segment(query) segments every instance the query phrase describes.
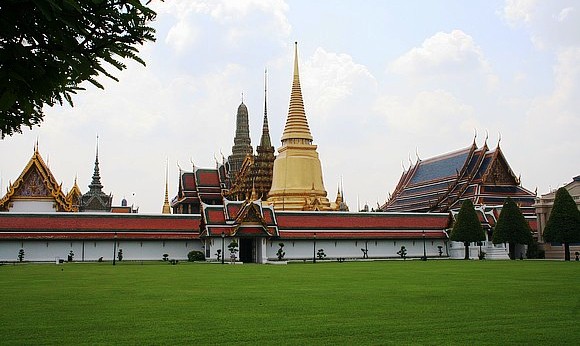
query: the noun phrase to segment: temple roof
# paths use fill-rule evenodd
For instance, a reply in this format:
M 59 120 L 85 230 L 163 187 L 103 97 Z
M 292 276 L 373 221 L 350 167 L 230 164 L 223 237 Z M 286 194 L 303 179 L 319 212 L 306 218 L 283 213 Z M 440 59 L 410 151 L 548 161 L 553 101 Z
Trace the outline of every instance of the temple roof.
M 201 232 L 200 236 L 221 236 L 223 234 L 229 236 L 244 236 L 248 237 L 263 236 L 269 237 L 278 236 L 279 234 L 273 207 L 267 205 L 263 205 L 261 201 L 230 201 L 224 198 L 223 205 L 202 205 L 202 218 L 205 229 Z
M 59 185 L 41 156 L 38 149 L 38 143 L 34 148 L 34 152 L 31 158 L 15 182 L 11 183 L 5 196 L 0 201 L 0 210 L 8 210 L 10 201 L 17 199 L 51 199 L 55 201 L 57 211 L 74 211 L 73 205 L 67 198 L 62 190 L 62 184 Z
M 424 160 L 419 160 L 403 173 L 392 195 L 386 204 L 382 206 L 380 210 L 395 212 L 406 212 L 413 211 L 417 212 L 434 211 L 443 212 L 459 208 L 463 200 L 470 198 L 475 205 L 502 206 L 505 199 L 509 196 L 518 201 L 524 214 L 533 213 L 532 206 L 535 197 L 531 192 L 520 186 L 520 182 L 511 169 L 499 145 L 491 151 L 485 143 L 480 149 L 474 142 L 471 146 L 455 151 Z
M 308 143 L 312 143 L 313 138 L 310 132 L 307 119 L 305 113 L 302 94 L 300 84 L 298 62 L 298 52 L 297 43 L 295 43 L 294 70 L 293 77 L 292 90 L 290 100 L 288 116 L 282 137 L 282 143 L 284 144 L 287 140 L 298 139 L 306 140 Z
M 111 239 L 115 236 L 119 239 L 198 239 L 200 219 L 197 215 L 157 215 L 102 213 L 101 214 L 81 213 L 0 213 L 0 239 Z

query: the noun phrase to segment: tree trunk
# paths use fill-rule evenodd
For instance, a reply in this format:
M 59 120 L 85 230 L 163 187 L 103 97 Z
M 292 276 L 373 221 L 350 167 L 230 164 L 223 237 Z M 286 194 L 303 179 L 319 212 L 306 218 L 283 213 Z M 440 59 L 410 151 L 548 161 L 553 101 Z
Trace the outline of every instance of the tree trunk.
M 469 249 L 470 243 L 468 242 L 464 242 L 465 250 L 465 254 L 464 258 L 465 260 L 469 260 Z
M 564 243 L 565 260 L 566 261 L 570 261 L 570 244 L 567 242 Z
M 511 243 L 510 241 L 509 246 L 509 255 L 511 260 L 515 260 L 516 258 L 515 247 L 516 249 L 515 243 Z

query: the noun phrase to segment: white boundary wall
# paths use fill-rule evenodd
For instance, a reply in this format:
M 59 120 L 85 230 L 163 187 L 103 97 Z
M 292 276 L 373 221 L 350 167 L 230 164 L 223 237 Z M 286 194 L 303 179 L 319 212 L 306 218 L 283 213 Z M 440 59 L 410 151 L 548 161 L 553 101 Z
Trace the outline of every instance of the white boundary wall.
M 112 240 L 21 240 L 14 241 L 0 241 L 0 261 L 17 261 L 19 250 L 24 248 L 24 261 L 55 261 L 60 258 L 66 261 L 71 249 L 74 254 L 74 261 L 97 261 L 101 256 L 104 261 L 113 261 L 114 244 Z M 123 260 L 161 260 L 164 254 L 168 254 L 169 259 L 187 260 L 187 254 L 193 250 L 202 251 L 202 242 L 198 240 L 118 240 L 116 250 L 123 249 Z

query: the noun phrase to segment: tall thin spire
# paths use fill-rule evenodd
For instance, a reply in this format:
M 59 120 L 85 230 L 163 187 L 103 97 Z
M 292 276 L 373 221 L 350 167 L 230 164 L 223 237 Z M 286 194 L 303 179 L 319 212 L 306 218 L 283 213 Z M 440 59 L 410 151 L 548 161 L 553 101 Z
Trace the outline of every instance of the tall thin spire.
M 282 137 L 282 144 L 291 139 L 296 139 L 301 140 L 305 144 L 311 144 L 313 139 L 309 129 L 304 107 L 302 94 L 300 84 L 298 62 L 298 53 L 297 42 L 295 42 L 294 70 L 293 77 L 292 90 L 290 99 L 289 110 L 287 119 Z
M 162 214 L 171 214 L 171 210 L 168 197 L 168 160 L 166 160 L 166 166 L 165 185 L 165 195 L 164 202 L 162 210 Z
M 101 184 L 99 168 L 99 138 L 97 134 L 97 139 L 94 171 L 91 184 L 89 186 L 90 190 L 83 195 L 81 201 L 81 205 L 80 207 L 81 211 L 97 211 L 101 212 L 104 211 L 109 212 L 111 209 L 112 195 L 107 195 L 102 191 L 103 185 Z
M 95 160 L 94 171 L 91 184 L 88 186 L 90 190 L 90 191 L 101 192 L 103 187 L 101 183 L 100 177 L 99 162 L 99 157 L 98 153 L 99 145 L 99 136 L 97 135 L 96 153 Z
M 265 86 L 264 95 L 264 117 L 263 122 L 262 135 L 260 145 L 257 149 L 258 151 L 263 150 L 268 150 L 272 147 L 269 133 L 269 129 L 267 113 L 267 68 L 265 71 L 264 88 Z

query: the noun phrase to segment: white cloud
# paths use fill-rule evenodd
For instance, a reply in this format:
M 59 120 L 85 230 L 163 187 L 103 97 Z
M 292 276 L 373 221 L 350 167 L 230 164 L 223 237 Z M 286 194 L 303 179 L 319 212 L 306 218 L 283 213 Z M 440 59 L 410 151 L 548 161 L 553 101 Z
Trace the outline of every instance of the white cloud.
M 179 20 L 168 31 L 165 41 L 177 51 L 182 52 L 186 46 L 196 42 L 199 37 L 203 37 L 206 42 L 216 44 L 216 40 L 221 41 L 229 45 L 236 47 L 240 46 L 244 39 L 259 38 L 271 40 L 273 35 L 284 38 L 289 35 L 291 27 L 286 14 L 289 8 L 283 0 L 269 1 L 264 0 L 218 1 L 200 1 L 180 0 L 164 2 L 156 5 L 156 10 L 160 13 L 170 14 Z M 201 23 L 205 23 L 202 36 L 202 29 L 195 26 L 191 23 Z M 208 44 L 202 47 L 208 49 Z
M 556 49 L 572 45 L 576 46 L 580 45 L 580 13 L 576 11 L 574 6 L 577 6 L 577 2 L 573 0 L 556 0 L 539 2 L 533 1 L 506 1 L 503 12 L 500 14 L 512 27 L 523 23 L 525 29 L 529 34 L 530 39 L 535 48 L 539 50 Z
M 463 132 L 472 132 L 473 128 L 477 128 L 477 122 L 474 116 L 474 108 L 462 102 L 450 93 L 444 90 L 418 92 L 413 98 L 408 98 L 397 96 L 387 96 L 383 97 L 377 102 L 376 109 L 381 111 L 387 119 L 390 126 L 394 128 L 398 131 L 402 131 L 415 135 L 430 135 L 443 136 L 451 134 L 459 129 Z
M 418 76 L 425 75 L 452 74 L 461 74 L 481 70 L 489 70 L 488 64 L 480 47 L 476 45 L 472 37 L 460 30 L 453 30 L 451 33 L 439 32 L 424 41 L 420 47 L 416 47 L 397 59 L 389 66 L 388 71 L 394 73 Z
M 574 8 L 572 7 L 567 7 L 563 9 L 562 9 L 558 15 L 556 16 L 556 20 L 560 22 L 561 22 L 565 21 L 574 10 Z
M 506 0 L 502 15 L 507 22 L 512 25 L 516 25 L 521 22 L 525 23 L 529 23 L 533 18 L 536 4 L 536 0 Z
M 188 21 L 184 20 L 180 20 L 178 23 L 171 27 L 165 39 L 165 42 L 174 48 L 177 52 L 181 52 L 190 45 L 194 43 L 198 34 L 197 29 L 192 26 Z
M 364 65 L 354 62 L 350 55 L 328 52 L 320 46 L 309 59 L 302 65 L 301 76 L 301 81 L 305 99 L 309 100 L 308 105 L 316 116 L 321 116 L 325 118 L 332 118 L 334 114 L 330 114 L 337 107 L 344 107 L 349 104 L 362 97 L 376 95 L 376 80 Z

